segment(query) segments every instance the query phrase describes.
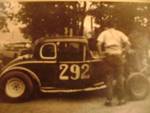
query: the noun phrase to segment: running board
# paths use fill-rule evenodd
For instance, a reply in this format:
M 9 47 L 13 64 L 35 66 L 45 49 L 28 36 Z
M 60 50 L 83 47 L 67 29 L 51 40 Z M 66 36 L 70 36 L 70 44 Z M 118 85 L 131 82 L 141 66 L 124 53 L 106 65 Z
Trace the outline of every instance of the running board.
M 40 90 L 41 92 L 46 93 L 67 93 L 80 92 L 92 91 L 104 89 L 106 88 L 106 85 L 100 85 L 102 86 L 97 86 L 89 87 L 81 89 L 59 89 L 52 87 L 41 87 Z

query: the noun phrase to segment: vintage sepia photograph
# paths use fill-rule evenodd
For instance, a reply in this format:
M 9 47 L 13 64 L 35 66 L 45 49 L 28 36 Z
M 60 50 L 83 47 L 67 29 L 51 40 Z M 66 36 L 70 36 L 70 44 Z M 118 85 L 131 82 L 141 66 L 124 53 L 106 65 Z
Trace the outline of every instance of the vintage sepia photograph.
M 147 0 L 0 0 L 0 113 L 150 113 L 150 29 L 150 2 Z

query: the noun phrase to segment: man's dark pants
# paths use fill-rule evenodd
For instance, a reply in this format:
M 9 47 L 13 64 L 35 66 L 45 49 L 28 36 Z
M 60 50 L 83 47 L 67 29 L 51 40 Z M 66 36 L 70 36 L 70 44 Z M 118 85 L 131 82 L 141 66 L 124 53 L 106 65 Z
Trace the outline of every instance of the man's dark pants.
M 107 91 L 106 96 L 107 94 L 107 99 L 111 101 L 113 97 L 114 92 L 113 81 L 115 78 L 116 82 L 116 86 L 117 94 L 116 92 L 118 100 L 120 100 L 124 99 L 125 90 L 124 87 L 124 68 L 123 57 L 120 55 L 106 55 L 105 60 L 104 58 L 105 64 L 106 70 L 107 70 L 105 74 L 106 74 L 106 79 Z

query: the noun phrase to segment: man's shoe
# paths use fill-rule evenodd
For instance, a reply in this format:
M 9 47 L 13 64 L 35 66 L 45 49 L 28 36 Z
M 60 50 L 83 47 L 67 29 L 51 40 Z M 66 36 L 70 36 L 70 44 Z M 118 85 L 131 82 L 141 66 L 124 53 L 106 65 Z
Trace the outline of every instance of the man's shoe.
M 105 105 L 108 106 L 112 106 L 112 101 L 110 100 L 106 100 Z
M 121 105 L 126 104 L 126 100 L 125 99 L 121 99 L 121 101 L 120 99 L 118 105 Z

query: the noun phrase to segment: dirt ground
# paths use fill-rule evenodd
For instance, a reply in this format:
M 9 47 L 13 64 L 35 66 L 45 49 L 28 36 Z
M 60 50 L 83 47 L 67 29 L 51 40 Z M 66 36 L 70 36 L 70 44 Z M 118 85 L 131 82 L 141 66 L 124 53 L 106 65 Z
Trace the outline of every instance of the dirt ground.
M 30 100 L 30 101 L 22 103 L 8 103 L 1 101 L 0 104 L 0 113 L 150 113 L 150 97 L 149 95 L 146 99 L 138 101 L 129 101 L 124 105 L 118 106 L 117 103 L 116 99 L 114 99 L 114 105 L 111 107 L 105 106 L 104 103 L 105 99 L 102 92 L 91 92 L 91 93 L 73 94 L 56 94 L 46 94 L 38 95 L 35 99 L 35 97 Z

